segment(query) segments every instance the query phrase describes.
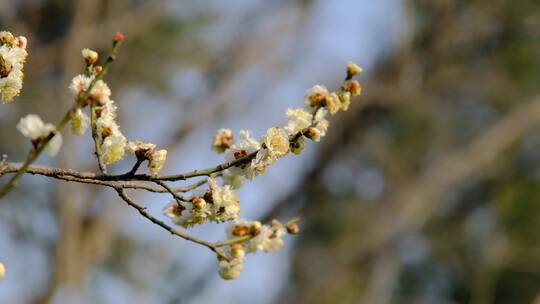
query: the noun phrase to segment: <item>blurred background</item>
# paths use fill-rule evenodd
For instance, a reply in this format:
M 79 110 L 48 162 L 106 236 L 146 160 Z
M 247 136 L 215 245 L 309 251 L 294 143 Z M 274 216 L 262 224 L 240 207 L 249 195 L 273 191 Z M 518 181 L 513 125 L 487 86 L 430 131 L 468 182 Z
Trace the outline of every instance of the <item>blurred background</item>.
M 0 28 L 29 38 L 29 53 L 23 94 L 12 103 L 0 106 L 0 154 L 7 154 L 10 161 L 21 161 L 31 145 L 15 130 L 20 116 L 35 112 L 49 122 L 57 122 L 72 101 L 67 89 L 70 79 L 84 69 L 80 51 L 84 46 L 98 50 L 105 57 L 113 33 L 120 30 L 128 36 L 107 79 L 119 108 L 120 121 L 127 138 L 153 142 L 170 150 L 165 173 L 176 173 L 221 163 L 222 157 L 209 150 L 211 135 L 220 127 L 252 130 L 256 138 L 270 126 L 283 125 L 285 108 L 302 106 L 304 91 L 317 82 L 335 89 L 343 77 L 346 61 L 353 60 L 366 69 L 360 79 L 365 92 L 346 113 L 333 117 L 328 135 L 320 144 L 309 143 L 301 156 L 289 156 L 272 166 L 266 174 L 240 189 L 243 218 L 260 219 L 302 217 L 300 235 L 288 238 L 284 251 L 248 256 L 243 274 L 233 282 L 220 280 L 214 255 L 206 249 L 173 237 L 126 206 L 112 190 L 28 176 L 0 204 L 0 261 L 6 265 L 7 275 L 0 285 L 0 303 L 540 303 L 540 2 L 527 0 L 297 0 L 202 0 L 198 1 L 134 0 L 0 0 Z M 40 157 L 40 164 L 96 171 L 89 134 L 77 138 L 64 131 L 65 142 L 58 158 Z M 168 196 L 131 192 L 159 218 Z M 213 242 L 225 238 L 224 225 L 209 225 L 189 232 Z M 110 168 L 122 173 L 133 163 L 129 160 Z

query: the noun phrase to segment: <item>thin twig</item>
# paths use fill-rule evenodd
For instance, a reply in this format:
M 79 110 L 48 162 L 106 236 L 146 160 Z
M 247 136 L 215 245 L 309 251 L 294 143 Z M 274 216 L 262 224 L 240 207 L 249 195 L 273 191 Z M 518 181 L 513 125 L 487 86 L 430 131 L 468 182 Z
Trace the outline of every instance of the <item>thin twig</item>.
M 179 205 L 181 205 L 181 202 L 185 202 L 189 201 L 185 198 L 176 193 L 173 189 L 164 182 L 162 181 L 156 180 L 155 183 L 159 185 L 169 193 L 170 193 Z
M 221 250 L 213 244 L 199 239 L 195 237 L 191 236 L 173 228 L 162 221 L 156 218 L 146 211 L 146 208 L 143 207 L 135 202 L 129 197 L 125 193 L 124 189 L 116 189 L 119 196 L 130 206 L 136 209 L 141 215 L 157 225 L 168 231 L 170 233 L 177 236 L 189 241 L 193 242 L 206 247 L 217 254 L 220 257 L 226 260 L 229 260 L 229 257 Z
M 93 178 L 93 177 L 97 176 L 93 173 L 85 172 L 79 172 L 72 170 L 52 167 L 32 165 L 28 167 L 26 174 L 38 175 L 45 176 L 65 181 L 106 186 L 116 186 L 125 189 L 138 189 L 158 193 L 169 193 L 169 191 L 161 187 L 157 187 L 146 184 L 142 182 L 118 181 L 105 181 Z M 13 163 L 5 162 L 0 169 L 0 176 L 5 174 L 17 172 L 22 165 L 22 163 Z M 188 192 L 198 188 L 207 183 L 207 179 L 203 179 L 195 183 L 182 187 L 171 188 L 175 192 Z

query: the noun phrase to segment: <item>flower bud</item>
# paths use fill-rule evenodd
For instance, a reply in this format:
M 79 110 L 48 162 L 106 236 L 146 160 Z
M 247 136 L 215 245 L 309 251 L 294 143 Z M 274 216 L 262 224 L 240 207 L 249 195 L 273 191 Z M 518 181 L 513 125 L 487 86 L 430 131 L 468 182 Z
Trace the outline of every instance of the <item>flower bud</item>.
M 325 97 L 325 106 L 328 110 L 330 114 L 334 115 L 335 114 L 339 111 L 341 103 L 338 96 L 335 92 L 333 92 Z
M 351 61 L 350 60 L 347 64 L 347 79 L 350 79 L 356 75 L 361 73 L 363 70 L 362 68 L 353 62 Z
M 350 105 L 351 92 L 343 92 L 339 94 L 340 106 L 341 110 L 343 111 L 347 111 Z
M 89 127 L 90 123 L 90 118 L 84 113 L 82 111 L 79 107 L 72 116 L 71 119 L 71 128 L 73 133 L 77 135 L 81 135 L 85 133 L 86 129 Z
M 245 254 L 245 250 L 243 245 L 240 243 L 235 243 L 231 245 L 230 244 L 230 249 L 231 255 L 235 258 L 240 258 L 240 259 L 244 258 Z
M 321 135 L 319 130 L 318 129 L 313 127 L 310 127 L 303 130 L 302 133 L 304 136 L 314 141 L 319 141 Z
M 294 234 L 295 235 L 299 233 L 299 226 L 296 222 L 294 223 L 290 223 L 286 225 L 287 232 L 290 234 Z
M 194 197 L 192 201 L 193 207 L 195 210 L 199 210 L 203 209 L 206 205 L 206 201 L 201 197 Z
M 234 227 L 231 233 L 233 236 L 240 237 L 245 236 L 251 234 L 250 231 L 250 227 L 242 226 L 243 225 L 238 225 Z
M 82 55 L 87 65 L 92 65 L 97 62 L 98 57 L 98 53 L 90 49 L 86 48 L 81 51 Z
M 290 142 L 290 151 L 294 154 L 298 155 L 299 154 L 303 151 L 305 142 L 304 137 L 299 137 L 299 138 L 295 140 Z

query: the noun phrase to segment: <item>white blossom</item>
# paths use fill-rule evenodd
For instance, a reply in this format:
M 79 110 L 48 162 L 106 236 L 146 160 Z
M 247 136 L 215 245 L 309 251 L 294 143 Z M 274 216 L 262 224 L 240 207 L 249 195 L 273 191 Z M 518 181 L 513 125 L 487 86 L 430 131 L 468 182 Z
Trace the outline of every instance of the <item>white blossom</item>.
M 217 131 L 213 138 L 212 143 L 212 149 L 217 152 L 219 153 L 223 153 L 223 152 L 231 147 L 233 143 L 233 135 L 231 130 L 229 129 L 224 129 L 222 128 Z
M 111 95 L 111 91 L 107 84 L 102 80 L 97 80 L 91 90 L 91 96 L 93 100 L 97 101 L 102 105 L 108 103 Z
M 127 140 L 123 135 L 119 134 L 114 134 L 116 135 L 107 136 L 103 141 L 101 145 L 101 159 L 105 165 L 111 164 L 116 162 L 120 160 L 124 157 L 125 152 L 125 148 Z
M 324 109 L 320 109 L 315 116 L 314 123 L 314 129 L 317 133 L 317 134 L 312 140 L 316 142 L 320 141 L 321 137 L 323 137 L 326 135 L 329 124 L 329 121 L 325 118 L 326 114 L 326 110 L 325 112 Z
M 349 92 L 344 92 L 340 94 L 339 93 L 340 107 L 342 111 L 346 111 L 348 110 L 350 105 L 351 93 Z
M 288 108 L 285 114 L 287 121 L 287 123 L 284 129 L 286 130 L 289 135 L 293 135 L 301 131 L 310 126 L 313 118 L 313 115 L 304 109 L 300 108 Z
M 268 129 L 265 135 L 263 136 L 262 141 L 265 145 L 267 150 L 271 153 L 268 153 L 274 158 L 279 158 L 285 156 L 289 151 L 289 138 L 285 130 L 281 128 L 275 127 L 271 127 L 273 128 Z
M 180 202 L 180 205 L 175 201 L 170 202 L 164 209 L 164 215 L 168 217 L 176 224 L 184 228 L 187 228 L 196 225 L 204 223 L 211 213 L 210 209 L 208 205 L 204 199 L 197 197 L 191 202 Z
M 219 261 L 219 273 L 222 278 L 226 280 L 231 280 L 237 278 L 243 270 L 243 262 L 244 262 L 243 258 L 234 258 L 229 261 L 225 260 L 223 260 Z
M 76 96 L 86 91 L 89 87 L 93 79 L 93 75 L 92 77 L 88 77 L 84 75 L 78 75 L 73 78 L 69 87 L 70 90 L 73 95 Z
M 341 108 L 341 102 L 338 95 L 334 92 L 331 92 L 327 97 L 325 101 L 325 106 L 329 113 L 333 115 L 337 113 Z
M 225 155 L 226 159 L 230 162 L 239 159 L 259 150 L 261 146 L 259 142 L 253 138 L 251 136 L 249 131 L 242 130 L 240 133 L 240 140 L 234 144 L 226 151 Z M 240 165 L 229 168 L 231 174 L 241 175 L 250 178 L 256 177 L 261 170 L 258 162 L 251 161 Z
M 355 63 L 351 61 L 348 61 L 347 64 L 347 77 L 350 78 L 358 74 L 362 73 L 363 69 Z
M 241 175 L 234 174 L 228 169 L 223 171 L 222 178 L 224 185 L 228 185 L 233 189 L 238 189 L 242 187 L 245 180 L 245 177 Z
M 320 85 L 316 85 L 309 89 L 305 92 L 305 103 L 306 105 L 311 107 L 315 107 L 323 105 L 325 100 L 329 93 L 328 89 L 324 86 Z
M 134 154 L 139 151 L 151 151 L 156 147 L 155 144 L 150 143 L 146 143 L 142 141 L 138 140 L 134 141 L 130 141 L 126 146 L 126 153 L 133 154 Z
M 29 138 L 33 141 L 38 141 L 47 137 L 52 133 L 56 133 L 49 142 L 45 148 L 48 154 L 54 157 L 58 152 L 62 144 L 62 135 L 56 131 L 56 127 L 52 124 L 43 122 L 40 117 L 34 114 L 28 114 L 19 121 L 17 128 L 24 136 Z
M 63 141 L 61 133 L 57 132 L 52 138 L 49 142 L 45 148 L 46 152 L 51 156 L 56 156 L 58 153 L 62 145 Z
M 87 64 L 93 64 L 97 61 L 98 57 L 98 53 L 97 52 L 87 48 L 83 48 L 85 49 L 82 49 L 81 53 Z
M 11 33 L 4 31 L 0 32 L 0 98 L 4 104 L 13 100 L 13 98 L 19 95 L 22 88 L 23 80 L 24 76 L 23 71 L 24 64 L 28 55 L 26 49 L 26 38 L 22 36 L 18 37 L 14 37 Z
M 167 150 L 161 149 L 163 150 L 154 151 L 151 155 L 148 165 L 148 167 L 152 176 L 157 176 L 163 167 L 166 160 L 167 152 Z
M 34 140 L 48 136 L 50 133 L 55 131 L 55 126 L 49 123 L 45 124 L 38 115 L 34 114 L 29 114 L 22 118 L 21 118 L 17 126 L 17 128 L 24 136 Z
M 349 92 L 351 95 L 352 98 L 361 94 L 361 87 L 360 83 L 356 80 L 349 80 L 345 82 L 342 87 L 343 91 Z
M 211 201 L 212 215 L 212 219 L 219 222 L 226 221 L 234 220 L 238 215 L 240 211 L 239 198 L 229 185 L 222 186 L 221 188 L 213 177 L 208 178 L 208 182 L 211 193 L 212 203 Z
M 71 128 L 73 133 L 77 135 L 81 135 L 85 133 L 87 129 L 90 125 L 90 118 L 79 108 L 78 108 L 73 115 L 71 119 Z
M 227 229 L 228 238 L 231 239 L 248 235 L 253 236 L 243 242 L 247 252 L 252 253 L 259 251 L 269 252 L 281 249 L 284 243 L 282 237 L 286 234 L 286 230 L 285 226 L 277 221 L 274 221 L 271 226 L 267 225 L 262 225 L 259 221 L 239 220 L 235 220 Z

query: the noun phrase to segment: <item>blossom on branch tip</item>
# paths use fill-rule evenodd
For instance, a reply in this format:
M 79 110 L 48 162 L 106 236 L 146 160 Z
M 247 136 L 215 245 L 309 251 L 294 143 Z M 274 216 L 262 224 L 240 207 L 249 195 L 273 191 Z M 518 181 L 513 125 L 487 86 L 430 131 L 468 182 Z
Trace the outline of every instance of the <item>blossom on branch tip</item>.
M 232 280 L 238 277 L 243 270 L 243 265 L 244 259 L 242 258 L 234 258 L 229 261 L 225 260 L 220 260 L 218 266 L 219 264 L 219 274 L 223 279 L 228 280 Z
M 217 131 L 213 138 L 212 145 L 212 149 L 217 152 L 219 153 L 223 153 L 224 152 L 231 147 L 234 141 L 232 132 L 230 129 L 226 129 L 222 128 Z
M 54 156 L 57 154 L 62 144 L 62 135 L 58 132 L 53 124 L 48 123 L 44 123 L 38 115 L 33 114 L 29 114 L 24 117 L 20 119 L 19 123 L 17 125 L 17 129 L 26 137 L 31 139 L 34 145 L 38 144 L 43 140 L 52 134 L 54 135 L 49 142 L 45 148 L 49 155 Z
M 14 97 L 18 96 L 22 89 L 24 74 L 23 72 L 24 64 L 28 55 L 26 48 L 27 41 L 25 37 L 21 36 L 17 37 L 13 36 L 10 32 L 2 31 L 0 33 L 0 98 L 4 104 L 5 103 L 12 101 Z
M 358 74 L 362 73 L 363 69 L 355 63 L 351 61 L 348 61 L 347 64 L 347 79 L 349 79 L 353 77 Z
M 4 279 L 6 271 L 6 269 L 3 263 L 0 263 L 0 281 Z
M 81 52 L 82 56 L 84 59 L 87 65 L 92 65 L 96 62 L 97 62 L 98 57 L 98 53 L 97 52 L 87 48 L 83 48 Z

